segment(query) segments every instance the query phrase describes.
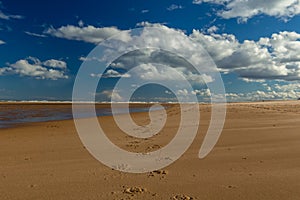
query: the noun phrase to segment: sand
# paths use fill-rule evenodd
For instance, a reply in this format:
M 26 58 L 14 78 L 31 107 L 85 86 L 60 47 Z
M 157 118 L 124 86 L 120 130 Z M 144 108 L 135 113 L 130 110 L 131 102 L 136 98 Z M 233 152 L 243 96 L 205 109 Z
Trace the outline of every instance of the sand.
M 126 173 L 111 169 L 98 161 L 91 156 L 81 142 L 75 128 L 73 120 L 67 120 L 25 124 L 14 128 L 0 129 L 0 199 L 26 199 L 30 200 L 37 199 L 155 199 L 250 199 L 300 199 L 300 102 L 292 101 L 280 102 L 242 103 L 234 103 L 228 104 L 225 126 L 217 145 L 205 159 L 198 159 L 198 153 L 208 126 L 210 118 L 210 105 L 201 105 L 201 115 L 200 128 L 194 142 L 182 157 L 166 168 L 147 173 L 137 174 Z M 174 106 L 168 109 L 168 121 L 162 132 L 150 139 L 137 139 L 122 133 L 113 122 L 112 117 L 100 117 L 99 121 L 104 126 L 108 136 L 115 144 L 129 151 L 138 152 L 146 152 L 156 150 L 167 144 L 174 135 L 178 125 L 178 108 Z M 140 124 L 147 124 L 149 121 L 147 113 L 134 113 L 133 118 Z

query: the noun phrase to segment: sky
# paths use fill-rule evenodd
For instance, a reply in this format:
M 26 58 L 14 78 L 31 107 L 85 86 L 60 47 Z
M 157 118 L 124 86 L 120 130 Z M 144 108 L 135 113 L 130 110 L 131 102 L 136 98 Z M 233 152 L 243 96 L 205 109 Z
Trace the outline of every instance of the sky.
M 131 37 L 130 33 L 137 28 L 156 27 L 165 32 L 156 32 L 144 39 L 145 31 L 139 37 L 148 42 L 149 37 L 155 37 L 160 46 L 166 49 L 179 45 L 183 56 L 189 58 L 200 53 L 195 49 L 190 53 L 191 41 L 205 50 L 214 62 L 222 78 L 228 101 L 250 101 L 280 99 L 299 99 L 300 92 L 300 0 L 271 0 L 267 1 L 247 0 L 186 0 L 182 1 L 130 0 L 98 1 L 94 0 L 76 1 L 31 1 L 0 0 L 0 100 L 71 100 L 74 83 L 77 73 L 84 62 L 91 60 L 89 54 L 93 49 L 116 35 L 120 36 L 127 31 L 131 32 L 117 45 L 120 50 Z M 209 99 L 211 92 L 205 84 L 215 82 L 214 78 L 205 73 L 199 75 L 188 66 L 191 64 L 170 52 L 161 51 L 157 52 L 137 51 L 126 54 L 112 62 L 103 73 L 89 73 L 89 79 L 101 81 L 96 90 L 91 92 L 93 97 L 100 101 L 114 100 L 123 101 L 127 89 L 113 91 L 118 80 L 125 79 L 128 83 L 128 93 L 132 94 L 131 101 L 172 101 L 178 96 L 196 95 L 201 101 Z M 166 87 L 155 84 L 151 84 L 138 87 L 133 81 L 147 82 L 151 79 L 157 82 L 164 80 L 168 84 L 176 84 L 175 90 L 170 90 Z M 183 76 L 192 85 L 192 89 L 186 89 L 177 76 Z M 138 69 L 130 71 L 135 65 L 139 65 Z

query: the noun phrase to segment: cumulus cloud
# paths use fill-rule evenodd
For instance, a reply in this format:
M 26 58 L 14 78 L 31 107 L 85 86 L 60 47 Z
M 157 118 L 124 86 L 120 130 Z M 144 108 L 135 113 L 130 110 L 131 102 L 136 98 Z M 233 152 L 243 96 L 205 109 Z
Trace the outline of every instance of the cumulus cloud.
M 242 93 L 227 93 L 226 96 L 228 101 L 251 101 L 272 100 L 297 100 L 300 96 L 300 84 L 295 82 L 291 83 L 284 82 L 280 82 L 276 83 L 264 83 L 261 85 L 262 87 L 261 89 L 253 91 Z
M 161 65 L 156 64 L 156 65 L 150 63 L 148 64 L 141 64 L 137 70 L 135 70 L 136 75 L 141 79 L 144 80 L 151 80 L 155 81 L 159 80 L 170 81 L 180 80 L 182 78 L 181 74 L 170 68 L 162 68 Z
M 169 28 L 161 24 L 153 24 L 146 22 L 142 23 L 147 26 L 160 27 L 159 31 L 149 33 L 145 30 L 141 36 L 141 42 L 161 47 L 161 49 L 179 48 L 182 50 L 181 57 L 169 53 L 162 50 L 158 51 L 149 50 L 141 51 L 133 51 L 119 58 L 110 66 L 116 69 L 120 68 L 124 69 L 128 69 L 141 64 L 144 69 L 140 73 L 140 78 L 166 79 L 164 80 L 176 79 L 176 76 L 171 71 L 165 72 L 159 67 L 151 65 L 149 63 L 158 63 L 174 68 L 190 80 L 201 83 L 201 81 L 210 82 L 214 80 L 205 73 L 205 68 L 202 69 L 202 75 L 197 74 L 193 68 L 183 57 L 195 62 L 199 62 L 200 57 L 196 56 L 192 46 L 189 39 L 191 39 L 196 43 L 200 43 L 209 54 L 222 72 L 227 73 L 234 72 L 240 77 L 246 80 L 253 80 L 257 81 L 264 80 L 283 80 L 287 81 L 300 80 L 300 34 L 293 32 L 283 32 L 275 33 L 269 37 L 262 37 L 256 41 L 252 40 L 238 41 L 234 35 L 223 33 L 215 33 L 217 27 L 211 27 L 210 31 L 202 32 L 197 30 L 193 30 L 192 34 L 188 35 L 182 31 Z M 122 49 L 122 43 L 116 43 L 116 49 Z M 164 37 L 173 38 L 168 40 Z M 179 71 L 184 69 L 186 71 Z
M 187 89 L 180 89 L 178 90 L 177 90 L 176 94 L 177 92 L 177 95 L 187 96 L 189 93 Z
M 211 27 L 209 31 L 202 32 L 197 30 L 188 35 L 181 30 L 175 30 L 161 24 L 152 24 L 144 21 L 142 25 L 161 28 L 154 31 L 143 30 L 140 36 L 140 40 L 134 40 L 137 46 L 144 45 L 146 48 L 144 49 L 130 51 L 114 60 L 109 66 L 108 70 L 103 74 L 89 74 L 93 77 L 102 77 L 106 78 L 119 77 L 126 77 L 137 78 L 142 81 L 146 82 L 150 80 L 167 81 L 173 81 L 177 90 L 176 94 L 186 96 L 195 95 L 199 96 L 203 99 L 209 99 L 210 91 L 200 89 L 191 91 L 179 86 L 182 78 L 198 84 L 192 84 L 196 88 L 200 88 L 204 82 L 209 83 L 215 80 L 207 73 L 205 67 L 200 75 L 187 60 L 191 62 L 200 62 L 201 56 L 195 54 L 199 49 L 199 43 L 209 53 L 221 72 L 227 73 L 234 73 L 247 82 L 261 82 L 263 86 L 268 80 L 285 81 L 300 81 L 300 33 L 285 31 L 273 34 L 269 37 L 263 37 L 256 40 L 245 40 L 240 42 L 234 35 L 225 33 L 217 33 L 217 27 Z M 228 93 L 227 98 L 232 101 L 245 100 L 282 99 L 296 98 L 299 94 L 299 90 L 288 91 L 276 86 L 267 85 L 262 89 L 245 93 Z M 112 44 L 117 52 L 121 51 L 126 43 L 118 42 Z M 179 49 L 181 53 L 175 54 L 162 49 Z M 147 48 L 147 44 L 160 47 L 157 49 Z M 90 59 L 100 59 L 98 58 L 86 58 L 82 57 L 81 60 L 86 61 Z M 127 84 L 131 85 L 134 83 L 129 80 Z M 118 94 L 122 96 L 121 89 Z M 131 71 L 135 66 L 139 67 Z M 111 53 L 112 52 L 108 52 L 108 57 Z M 293 87 L 291 85 L 285 87 Z
M 296 92 L 300 92 L 300 84 L 298 83 L 290 83 L 288 84 L 275 84 L 274 87 L 276 90 L 284 92 L 289 92 L 291 91 Z M 271 87 L 268 85 L 266 85 L 266 87 Z
M 4 44 L 6 43 L 2 40 L 0 40 L 0 45 Z
M 252 40 L 238 41 L 235 35 L 223 33 L 219 34 L 215 33 L 216 27 L 212 27 L 210 32 L 204 33 L 194 29 L 191 35 L 187 35 L 179 29 L 175 35 L 171 29 L 161 24 L 150 24 L 145 22 L 146 26 L 160 27 L 165 34 L 152 32 L 150 37 L 147 33 L 143 34 L 143 42 L 157 42 L 163 49 L 164 45 L 178 49 L 179 45 L 182 49 L 182 55 L 186 58 L 197 61 L 197 57 L 193 57 L 191 53 L 191 47 L 187 38 L 191 39 L 196 43 L 200 43 L 211 56 L 221 71 L 228 73 L 233 72 L 246 80 L 286 80 L 284 81 L 300 80 L 300 34 L 286 31 L 272 34 L 270 37 L 262 37 L 256 41 Z M 165 72 L 160 71 L 159 67 L 148 65 L 148 63 L 159 63 L 178 69 L 186 69 L 182 73 L 191 80 L 199 81 L 204 78 L 205 82 L 212 82 L 211 77 L 205 77 L 205 73 L 201 76 L 193 72 L 192 67 L 187 64 L 186 61 L 180 58 L 175 55 L 169 54 L 163 51 L 157 52 L 158 51 L 140 52 L 131 52 L 127 57 L 123 57 L 116 61 L 124 66 L 128 67 L 144 63 L 145 70 L 143 74 L 142 78 L 150 77 L 156 79 L 163 76 L 165 80 L 177 78 L 171 71 Z M 164 39 L 164 37 L 174 38 L 174 40 Z
M 256 41 L 252 40 L 238 41 L 234 35 L 223 33 L 216 33 L 217 27 L 212 27 L 208 28 L 209 31 L 202 32 L 198 30 L 193 30 L 192 34 L 188 35 L 181 30 L 174 30 L 162 24 L 152 24 L 148 22 L 143 22 L 138 25 L 149 27 L 159 27 L 160 29 L 150 33 L 145 30 L 138 41 L 143 43 L 161 47 L 161 49 L 168 49 L 173 48 L 178 50 L 180 46 L 182 56 L 198 63 L 201 56 L 194 56 L 194 51 L 189 39 L 193 39 L 195 43 L 200 43 L 211 56 L 220 70 L 225 73 L 233 72 L 246 81 L 281 80 L 289 81 L 296 80 L 300 80 L 300 34 L 286 31 L 275 33 L 269 37 L 262 37 Z M 205 72 L 206 69 L 202 69 L 204 74 L 199 75 L 193 71 L 193 67 L 186 62 L 184 58 L 162 51 L 133 51 L 119 58 L 112 63 L 110 67 L 116 72 L 120 71 L 119 69 L 127 70 L 140 64 L 145 64 L 145 72 L 141 78 L 148 78 L 145 76 L 156 78 L 162 77 L 166 79 L 177 77 L 171 76 L 171 72 L 162 73 L 159 68 L 148 65 L 150 63 L 158 63 L 172 67 L 178 70 L 186 68 L 185 71 L 180 72 L 191 80 L 197 81 L 204 80 L 207 82 L 213 82 L 212 77 L 208 77 Z M 113 27 L 101 28 L 97 28 L 92 26 L 82 27 L 77 27 L 69 25 L 58 29 L 50 28 L 46 32 L 54 36 L 69 39 L 80 40 L 93 43 L 97 43 L 112 34 L 120 33 L 119 29 Z M 115 42 L 116 49 L 120 49 L 124 48 L 123 43 Z M 226 4 L 230 1 L 221 1 L 213 1 L 219 4 Z M 131 36 L 126 32 L 126 37 L 129 41 Z M 86 58 L 82 57 L 79 59 L 86 62 Z M 211 2 L 208 0 L 204 2 Z M 109 75 L 114 76 L 114 74 Z
M 272 100 L 295 100 L 299 98 L 300 96 L 300 92 L 291 91 L 287 92 L 277 91 L 263 91 L 259 90 L 257 91 L 246 93 L 230 93 L 226 96 L 229 101 L 253 101 Z
M 226 93 L 226 97 L 229 102 L 251 101 L 273 100 L 297 100 L 300 96 L 300 84 L 298 83 L 272 84 L 268 84 L 264 83 L 262 88 L 261 89 L 247 92 L 238 93 L 230 92 Z M 209 101 L 211 94 L 209 89 L 198 89 L 200 90 L 195 90 L 191 92 L 192 94 L 197 95 L 200 99 L 205 101 Z M 183 91 L 179 91 L 180 93 L 184 93 Z M 188 96 L 189 93 L 184 94 Z
M 265 37 L 261 38 L 257 41 L 247 40 L 239 42 L 234 35 L 228 34 L 219 34 L 213 33 L 209 34 L 205 34 L 199 31 L 194 30 L 190 37 L 196 41 L 202 43 L 204 47 L 212 57 L 220 69 L 226 72 L 236 72 L 239 76 L 249 80 L 254 79 L 274 79 L 290 81 L 293 80 L 300 80 L 300 34 L 293 32 L 288 32 L 286 31 L 272 34 L 270 38 Z
M 224 33 L 222 34 L 214 34 L 216 33 L 209 34 L 205 34 L 201 32 L 198 30 L 193 30 L 193 33 L 189 36 L 196 42 L 198 42 L 202 44 L 204 48 L 208 51 L 213 58 L 215 62 L 217 62 L 233 54 L 239 45 L 239 43 L 237 39 L 236 39 L 234 35 Z
M 201 74 L 197 73 L 193 67 L 183 59 L 175 55 L 169 54 L 164 51 L 154 51 L 150 53 L 148 52 L 139 51 L 137 52 L 132 52 L 120 58 L 109 66 L 115 69 L 129 70 L 133 67 L 140 66 L 129 75 L 136 77 L 142 80 L 171 81 L 180 81 L 184 79 L 196 84 L 204 85 L 202 84 L 213 82 L 213 78 L 205 73 Z
M 42 62 L 38 59 L 33 57 L 28 57 L 30 58 L 18 60 L 16 63 L 12 64 L 8 64 L 8 66 L 6 67 L 0 68 L 0 75 L 5 75 L 16 74 L 22 76 L 26 76 L 33 77 L 37 79 L 48 79 L 52 80 L 63 79 L 67 79 L 68 77 L 69 76 L 65 75 L 66 66 L 65 62 L 52 59 L 44 62 Z
M 117 92 L 119 91 L 114 90 L 116 91 L 109 90 L 105 90 L 101 92 L 96 95 L 101 97 L 102 96 L 106 98 L 107 99 L 113 99 L 118 102 L 121 101 L 123 101 L 123 99 L 119 93 Z
M 84 41 L 85 42 L 97 44 L 108 38 L 121 32 L 122 31 L 115 27 L 106 27 L 100 28 L 89 25 L 84 27 L 83 28 L 83 24 L 81 24 L 82 26 L 79 26 L 69 25 L 58 28 L 51 27 L 44 31 L 44 34 L 48 34 L 55 37 L 62 38 L 70 40 Z M 125 41 L 129 39 L 128 35 L 124 32 L 123 31 L 122 38 L 118 38 L 121 40 L 125 40 Z
M 202 89 L 200 90 L 196 90 L 192 91 L 192 94 L 204 97 L 210 97 L 211 95 L 210 90 L 208 89 Z
M 218 15 L 225 19 L 236 18 L 241 22 L 246 22 L 250 18 L 257 15 L 263 14 L 283 19 L 283 20 L 287 20 L 290 18 L 300 14 L 300 1 L 296 0 L 272 0 L 268 1 L 246 0 L 194 0 L 193 3 L 196 4 L 207 3 L 211 3 L 221 5 L 223 5 L 223 9 L 218 12 Z
M 213 78 L 207 72 L 211 72 L 211 65 L 208 66 L 204 61 L 201 49 L 197 49 L 197 45 L 193 45 L 192 41 L 188 38 L 190 37 L 182 32 L 184 31 L 171 29 L 161 24 L 151 24 L 147 22 L 142 23 L 148 27 L 151 26 L 160 29 L 144 29 L 142 33 L 135 42 L 137 46 L 145 46 L 146 49 L 132 51 L 118 58 L 111 65 L 112 68 L 121 68 L 129 71 L 133 67 L 140 66 L 135 75 L 141 79 L 146 80 L 160 80 L 171 81 L 182 80 L 179 75 L 183 76 L 187 80 L 200 84 L 212 82 Z M 194 66 L 185 59 L 191 60 L 195 63 L 202 64 L 201 74 L 196 70 Z M 124 44 L 120 43 L 115 43 L 114 47 L 116 51 L 124 49 Z M 163 50 L 164 49 L 171 49 L 180 50 L 179 55 Z M 154 46 L 158 46 L 160 50 L 151 48 L 147 49 L 147 43 L 149 47 Z M 163 68 L 162 65 L 166 66 L 171 68 Z M 199 52 L 199 54 L 195 56 L 195 52 Z
M 67 66 L 66 62 L 60 60 L 50 59 L 51 60 L 47 60 L 43 62 L 43 65 L 49 67 L 62 69 L 66 69 L 67 67 Z

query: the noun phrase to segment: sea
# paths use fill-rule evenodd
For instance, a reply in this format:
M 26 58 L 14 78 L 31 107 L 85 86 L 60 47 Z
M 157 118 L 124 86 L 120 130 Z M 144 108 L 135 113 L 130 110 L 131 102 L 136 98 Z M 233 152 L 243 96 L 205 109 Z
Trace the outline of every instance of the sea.
M 61 120 L 73 119 L 72 108 L 72 102 L 58 102 L 36 101 L 17 102 L 0 102 L 0 128 L 6 128 L 13 127 L 17 125 L 21 125 L 25 123 L 37 122 L 41 122 Z M 104 102 L 95 104 L 95 110 L 97 116 L 107 116 L 112 115 L 110 104 Z M 149 102 L 145 103 L 140 102 L 134 106 L 130 106 L 130 112 L 148 112 L 150 106 Z M 90 113 L 84 109 L 85 103 L 81 102 L 82 106 L 79 117 L 85 118 L 94 116 L 94 113 Z M 127 109 L 126 109 L 121 102 L 117 108 L 117 114 L 127 113 Z

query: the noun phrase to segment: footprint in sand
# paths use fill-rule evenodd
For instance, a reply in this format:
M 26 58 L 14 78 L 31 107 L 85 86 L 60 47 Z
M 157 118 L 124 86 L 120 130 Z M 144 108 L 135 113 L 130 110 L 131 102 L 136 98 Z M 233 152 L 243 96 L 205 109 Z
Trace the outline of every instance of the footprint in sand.
M 161 148 L 161 146 L 156 144 L 155 144 L 151 146 L 149 146 L 146 148 L 146 152 L 154 151 Z
M 35 184 L 31 184 L 27 187 L 32 188 L 34 188 L 38 186 Z
M 232 185 L 228 185 L 227 188 L 230 189 L 234 189 L 238 187 L 233 185 Z
M 31 160 L 31 157 L 25 157 L 24 160 L 27 161 Z
M 156 171 L 149 172 L 148 177 L 149 177 L 153 176 L 151 177 L 158 175 L 162 175 L 163 178 L 165 174 L 166 176 L 168 173 L 168 171 L 166 170 L 154 170 Z
M 141 194 L 145 192 L 147 192 L 146 188 L 145 188 L 134 186 L 135 187 L 130 187 L 125 189 L 123 193 L 132 195 Z
M 135 149 L 139 147 L 139 145 L 137 144 L 127 144 L 126 147 L 133 148 Z
M 180 195 L 176 195 L 171 198 L 171 200 L 192 200 L 195 198 L 182 194 L 178 194 Z

